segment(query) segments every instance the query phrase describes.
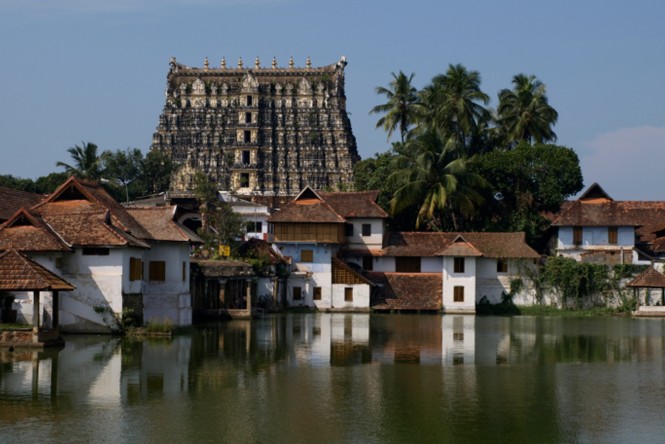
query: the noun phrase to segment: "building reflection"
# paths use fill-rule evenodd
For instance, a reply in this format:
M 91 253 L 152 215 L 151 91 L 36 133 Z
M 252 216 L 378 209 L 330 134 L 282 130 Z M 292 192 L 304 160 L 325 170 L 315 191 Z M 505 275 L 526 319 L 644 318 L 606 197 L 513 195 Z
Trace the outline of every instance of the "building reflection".
M 0 410 L 5 402 L 40 401 L 71 404 L 102 403 L 108 406 L 140 403 L 149 400 L 174 398 L 193 390 L 204 391 L 211 388 L 238 385 L 247 376 L 273 372 L 279 368 L 414 364 L 422 366 L 486 366 L 550 364 L 573 362 L 642 362 L 662 358 L 665 347 L 665 323 L 658 321 L 640 320 L 636 323 L 610 319 L 611 329 L 607 320 L 582 321 L 558 318 L 526 317 L 480 317 L 464 315 L 391 315 L 324 313 L 271 315 L 257 320 L 240 320 L 204 326 L 191 335 L 177 335 L 173 339 L 133 340 L 102 336 L 78 336 L 68 338 L 63 350 L 0 352 Z M 11 414 L 20 420 L 21 410 L 13 406 Z

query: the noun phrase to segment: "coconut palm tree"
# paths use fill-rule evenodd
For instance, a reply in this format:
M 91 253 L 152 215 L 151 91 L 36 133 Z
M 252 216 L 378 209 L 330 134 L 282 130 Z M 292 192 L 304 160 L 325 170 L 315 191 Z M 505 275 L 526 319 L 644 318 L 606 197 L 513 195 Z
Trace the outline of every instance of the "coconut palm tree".
M 556 140 L 556 135 L 552 128 L 558 119 L 558 112 L 549 105 L 545 86 L 533 75 L 517 74 L 512 78 L 513 90 L 504 89 L 499 92 L 499 105 L 497 110 L 499 127 L 508 145 L 513 146 L 521 141 L 543 143 Z
M 421 92 L 421 101 L 426 111 L 426 116 L 423 120 L 428 126 L 432 126 L 451 140 L 447 144 L 455 143 L 458 147 L 469 151 L 473 141 L 478 139 L 479 128 L 484 128 L 491 118 L 491 114 L 485 106 L 489 103 L 489 96 L 480 89 L 481 78 L 478 71 L 469 71 L 461 64 L 456 65 L 449 65 L 447 72 L 434 77 L 431 84 Z
M 60 161 L 56 162 L 56 166 L 64 168 L 66 173 L 85 179 L 94 180 L 98 180 L 102 177 L 101 164 L 101 160 L 97 152 L 98 148 L 94 143 L 86 142 L 82 142 L 81 146 L 77 145 L 71 147 L 67 150 L 74 162 L 74 166 Z
M 396 190 L 391 200 L 391 213 L 394 215 L 414 205 L 418 206 L 418 213 L 416 221 L 416 230 L 425 222 L 432 222 L 439 227 L 447 226 L 446 217 L 450 217 L 453 229 L 458 230 L 461 222 L 460 218 L 470 218 L 483 201 L 480 191 L 486 184 L 484 179 L 469 169 L 475 158 L 470 158 L 449 146 L 441 137 L 441 133 L 433 128 L 407 141 L 394 161 L 396 170 L 389 178 L 389 182 L 396 185 Z
M 415 74 L 413 73 L 408 76 L 401 71 L 397 74 L 391 73 L 393 78 L 388 87 L 376 87 L 376 93 L 387 97 L 388 101 L 382 105 L 378 105 L 371 109 L 369 114 L 385 114 L 376 122 L 376 128 L 382 127 L 388 132 L 387 137 L 389 140 L 397 127 L 400 132 L 401 141 L 403 144 L 410 127 L 416 120 L 418 96 L 416 88 L 412 85 L 412 81 Z

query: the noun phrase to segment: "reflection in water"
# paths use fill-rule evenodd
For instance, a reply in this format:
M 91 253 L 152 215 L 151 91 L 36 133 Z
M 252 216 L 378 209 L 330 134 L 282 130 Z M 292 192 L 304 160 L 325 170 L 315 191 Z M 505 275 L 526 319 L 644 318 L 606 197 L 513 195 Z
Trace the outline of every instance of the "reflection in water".
M 664 350 L 665 321 L 656 319 L 428 316 L 348 314 L 286 314 L 249 321 L 238 321 L 202 326 L 194 334 L 177 336 L 171 340 L 132 340 L 101 336 L 67 336 L 64 350 L 0 352 L 0 442 L 60 441 L 153 442 L 235 441 L 239 442 L 346 441 L 380 442 L 391 441 L 558 442 L 564 441 L 611 442 L 655 442 L 665 430 L 660 414 L 665 387 Z

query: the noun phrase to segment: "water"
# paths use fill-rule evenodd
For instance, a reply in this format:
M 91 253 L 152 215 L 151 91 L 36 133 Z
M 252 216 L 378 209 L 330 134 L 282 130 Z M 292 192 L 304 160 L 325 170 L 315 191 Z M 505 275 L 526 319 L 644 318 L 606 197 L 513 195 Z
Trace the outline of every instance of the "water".
M 662 442 L 665 435 L 665 319 L 500 317 L 334 314 L 286 314 L 250 321 L 237 321 L 200 327 L 194 333 L 169 339 L 134 341 L 103 336 L 67 336 L 64 350 L 20 353 L 0 352 L 0 442 L 136 443 L 239 442 L 279 443 L 308 442 L 433 442 L 588 443 Z

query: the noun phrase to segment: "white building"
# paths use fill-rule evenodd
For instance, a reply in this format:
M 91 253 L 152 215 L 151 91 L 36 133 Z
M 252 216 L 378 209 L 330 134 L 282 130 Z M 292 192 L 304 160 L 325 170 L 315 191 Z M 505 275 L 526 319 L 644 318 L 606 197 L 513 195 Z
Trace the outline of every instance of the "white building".
M 290 306 L 306 306 L 329 310 L 369 310 L 371 282 L 359 273 L 337 258 L 338 253 L 345 244 L 365 248 L 379 248 L 383 238 L 384 219 L 388 216 L 375 202 L 378 192 L 333 193 L 316 192 L 307 186 L 296 198 L 268 219 L 271 226 L 271 239 L 283 255 L 291 258 L 292 267 L 287 286 L 286 304 Z
M 615 201 L 595 182 L 576 201 L 566 202 L 552 224 L 558 230 L 552 242 L 552 255 L 571 257 L 578 261 L 613 264 L 648 264 L 654 259 L 662 257 L 665 252 L 665 201 Z
M 190 243 L 200 241 L 196 236 L 173 221 L 175 210 L 172 206 L 146 210 L 134 209 L 132 214 L 120 205 L 98 185 L 71 177 L 42 203 L 28 209 L 21 209 L 0 227 L 0 249 L 15 248 L 26 253 L 45 268 L 72 283 L 77 289 L 60 297 L 60 330 L 68 332 L 109 332 L 119 330 L 121 319 L 130 317 L 144 322 L 169 321 L 178 326 L 191 324 L 191 298 L 189 294 L 189 255 Z M 13 304 L 21 319 L 30 323 L 32 316 L 32 295 L 18 293 Z M 44 299 L 45 320 L 52 318 L 53 309 L 48 294 Z

